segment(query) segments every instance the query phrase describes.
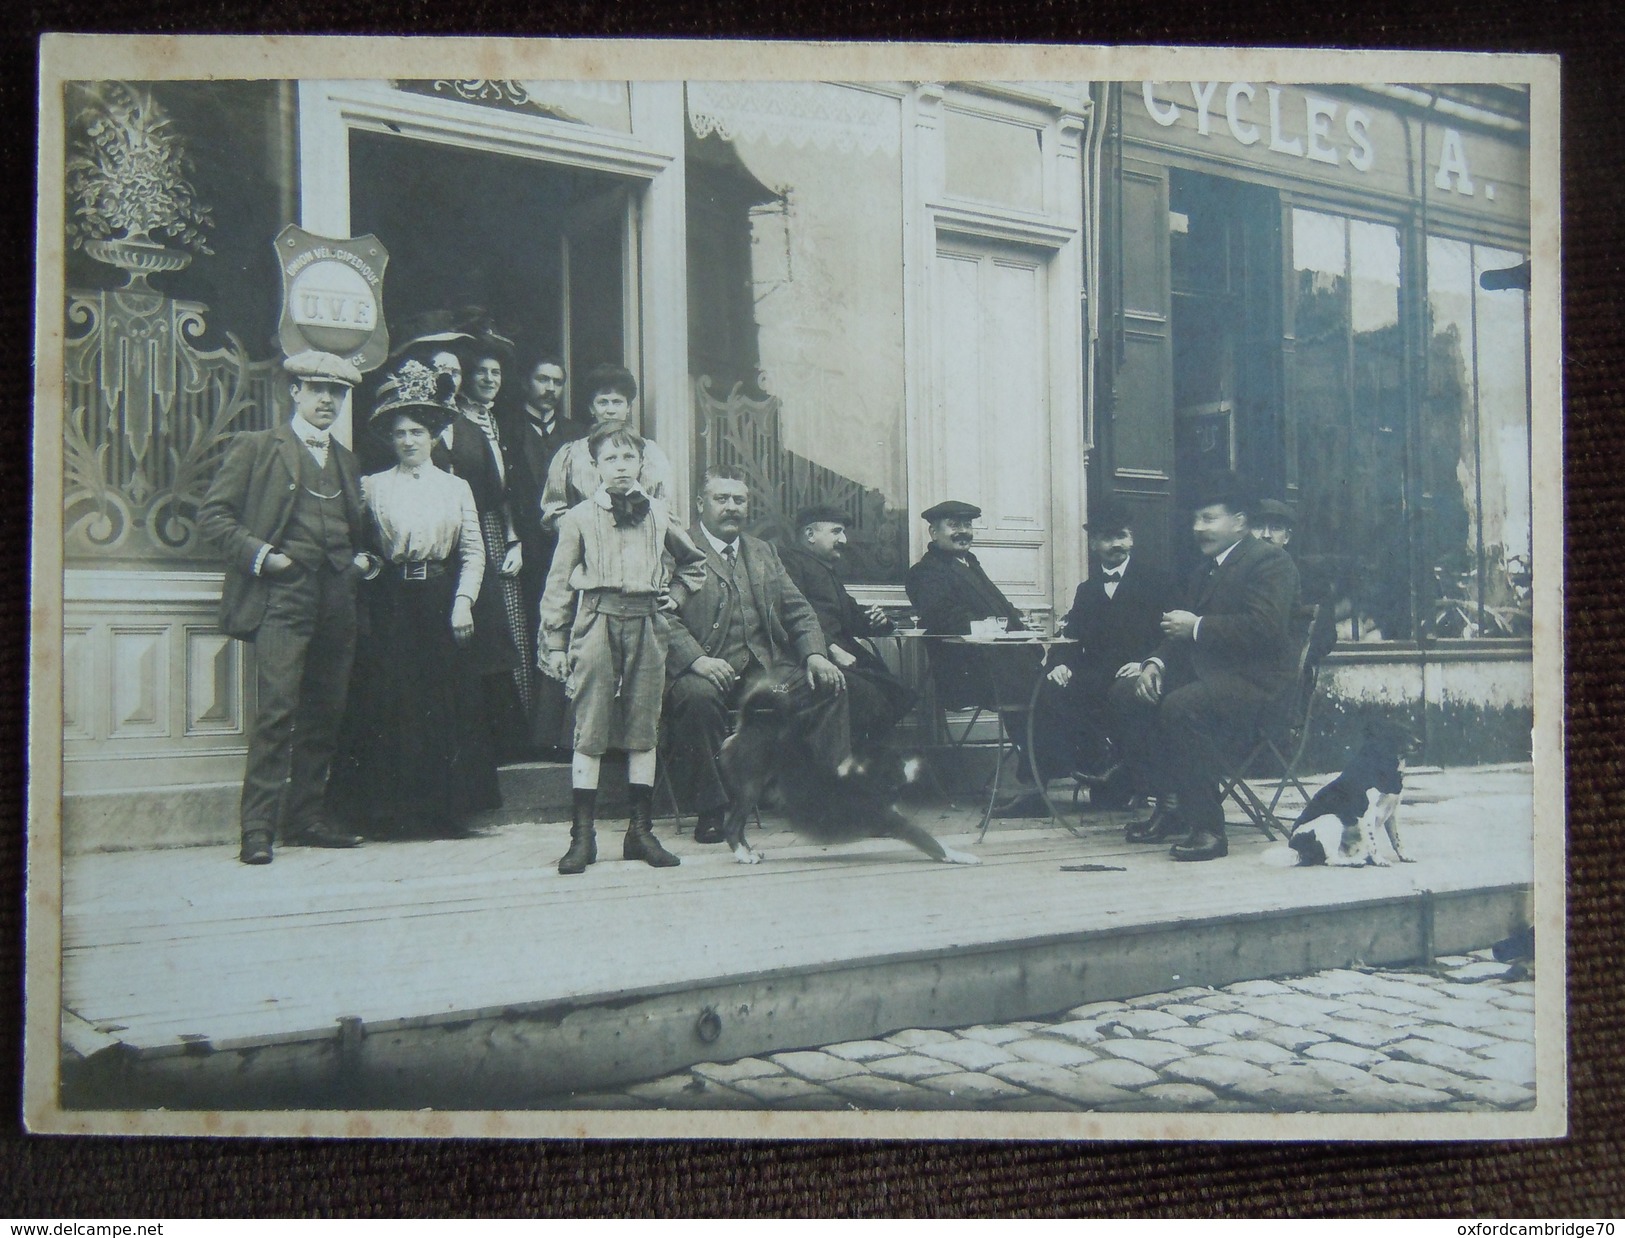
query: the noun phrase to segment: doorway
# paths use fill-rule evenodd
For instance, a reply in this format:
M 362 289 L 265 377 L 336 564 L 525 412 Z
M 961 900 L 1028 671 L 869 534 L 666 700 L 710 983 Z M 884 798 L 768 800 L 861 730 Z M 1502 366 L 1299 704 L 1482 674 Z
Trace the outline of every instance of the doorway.
M 641 373 L 638 343 L 636 195 L 630 182 L 609 174 L 353 128 L 349 134 L 351 235 L 375 234 L 391 254 L 383 288 L 389 321 L 397 325 L 424 311 L 483 307 L 515 342 L 520 366 L 543 352 L 562 354 L 572 378 L 599 362 L 611 362 Z M 566 397 L 573 415 L 584 416 L 577 392 L 567 386 Z M 518 392 L 518 375 L 506 376 L 510 391 Z

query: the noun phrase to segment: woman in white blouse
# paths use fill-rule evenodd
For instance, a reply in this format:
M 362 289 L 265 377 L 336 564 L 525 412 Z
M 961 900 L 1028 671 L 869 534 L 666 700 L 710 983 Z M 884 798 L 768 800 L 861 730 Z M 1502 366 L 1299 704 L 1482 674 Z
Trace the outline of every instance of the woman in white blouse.
M 371 629 L 359 647 L 350 718 L 330 794 L 341 812 L 371 834 L 397 837 L 458 836 L 468 814 L 500 806 L 494 755 L 482 712 L 481 686 L 469 649 L 474 635 L 474 606 L 484 582 L 487 556 L 474 497 L 467 482 L 435 466 L 431 458 L 434 439 L 455 414 L 449 377 L 415 361 L 406 361 L 382 387 L 369 426 L 391 444 L 398 464 L 361 481 L 372 546 L 386 564 L 367 588 Z

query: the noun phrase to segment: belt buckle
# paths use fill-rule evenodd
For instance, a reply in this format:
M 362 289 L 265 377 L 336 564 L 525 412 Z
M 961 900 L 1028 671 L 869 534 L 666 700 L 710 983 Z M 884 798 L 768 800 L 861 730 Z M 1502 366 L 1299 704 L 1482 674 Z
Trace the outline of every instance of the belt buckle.
M 428 577 L 427 564 L 424 560 L 406 563 L 402 565 L 402 579 L 408 581 L 426 581 Z

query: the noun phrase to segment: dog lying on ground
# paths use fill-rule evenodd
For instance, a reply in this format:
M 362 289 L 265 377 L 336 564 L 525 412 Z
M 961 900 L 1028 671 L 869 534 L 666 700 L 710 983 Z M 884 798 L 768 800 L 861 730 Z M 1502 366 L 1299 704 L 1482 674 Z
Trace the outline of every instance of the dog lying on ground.
M 904 759 L 888 749 L 853 755 L 832 771 L 822 766 L 790 725 L 787 692 L 764 681 L 748 690 L 741 702 L 738 728 L 721 746 L 718 760 L 731 799 L 722 832 L 737 862 L 754 865 L 763 857 L 744 839 L 745 820 L 755 812 L 770 784 L 776 785 L 779 800 L 795 832 L 813 842 L 829 844 L 872 838 L 891 838 L 906 842 L 937 862 L 978 865 L 978 857 L 943 847 L 932 835 L 903 816 L 897 809 L 897 799 L 922 770 L 919 757 Z
M 1396 816 L 1403 792 L 1403 763 L 1414 742 L 1408 730 L 1392 722 L 1375 722 L 1366 727 L 1362 744 L 1342 773 L 1312 797 L 1294 824 L 1288 843 L 1300 866 L 1326 864 L 1332 866 L 1389 866 L 1392 861 L 1379 845 L 1379 829 L 1394 860 L 1411 862 L 1402 850 Z

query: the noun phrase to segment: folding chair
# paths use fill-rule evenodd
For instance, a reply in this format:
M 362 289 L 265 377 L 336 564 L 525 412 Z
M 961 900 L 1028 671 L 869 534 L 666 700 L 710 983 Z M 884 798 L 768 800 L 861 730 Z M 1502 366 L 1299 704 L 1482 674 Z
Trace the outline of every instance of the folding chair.
M 1274 838 L 1278 829 L 1284 837 L 1288 824 L 1276 815 L 1276 809 L 1288 785 L 1296 789 L 1306 803 L 1310 796 L 1297 771 L 1307 745 L 1317 690 L 1320 655 L 1311 639 L 1321 609 L 1318 605 L 1300 609 L 1295 637 L 1299 642 L 1297 672 L 1292 682 L 1264 708 L 1243 759 L 1231 766 L 1221 783 L 1221 800 L 1232 799 L 1267 838 Z M 1276 785 L 1267 805 L 1245 780 L 1246 773 L 1268 757 L 1278 771 Z

